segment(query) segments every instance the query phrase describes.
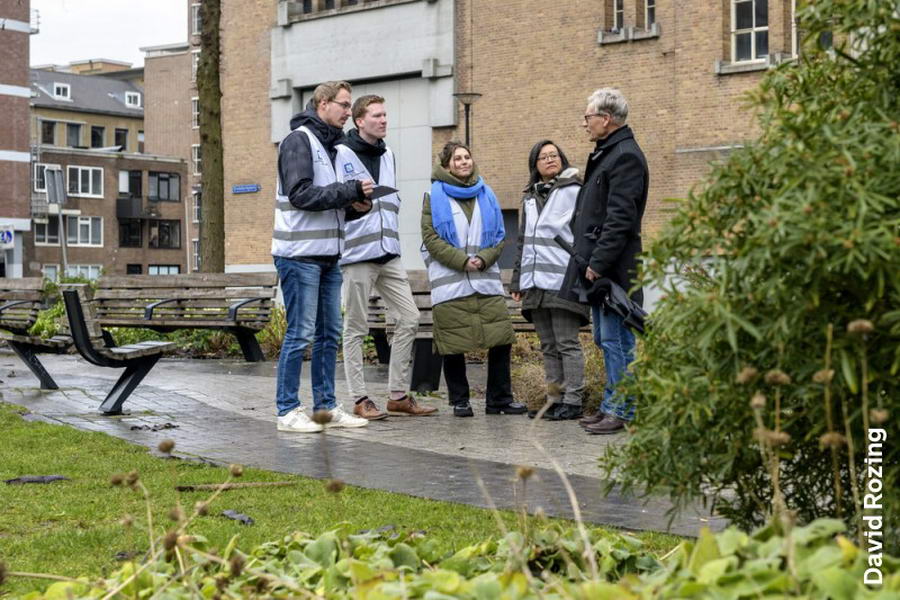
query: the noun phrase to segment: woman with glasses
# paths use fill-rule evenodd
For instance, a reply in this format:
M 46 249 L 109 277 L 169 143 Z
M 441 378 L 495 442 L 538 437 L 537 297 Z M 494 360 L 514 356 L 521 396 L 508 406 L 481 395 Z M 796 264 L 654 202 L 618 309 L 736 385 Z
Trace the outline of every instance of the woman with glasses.
M 510 368 L 510 355 L 515 336 L 506 306 L 505 295 L 497 262 L 503 249 L 505 232 L 501 210 L 493 192 L 479 175 L 469 149 L 459 142 L 448 142 L 439 155 L 439 162 L 433 167 L 431 192 L 425 194 L 421 223 L 424 257 L 431 289 L 434 343 L 443 360 L 443 368 L 450 402 L 457 417 L 473 417 L 464 353 L 488 348 L 486 414 L 524 414 L 527 410 L 524 405 L 513 401 Z
M 523 195 L 516 261 L 510 286 L 512 299 L 522 302 L 522 315 L 534 324 L 542 350 L 549 405 L 542 417 L 551 420 L 568 420 L 581 418 L 584 383 L 584 360 L 579 335 L 580 328 L 589 322 L 589 307 L 558 297 L 570 257 L 570 253 L 558 243 L 558 239 L 571 246 L 574 240 L 570 224 L 581 185 L 577 169 L 570 166 L 565 154 L 551 140 L 541 140 L 531 148 L 528 160 L 530 178 Z

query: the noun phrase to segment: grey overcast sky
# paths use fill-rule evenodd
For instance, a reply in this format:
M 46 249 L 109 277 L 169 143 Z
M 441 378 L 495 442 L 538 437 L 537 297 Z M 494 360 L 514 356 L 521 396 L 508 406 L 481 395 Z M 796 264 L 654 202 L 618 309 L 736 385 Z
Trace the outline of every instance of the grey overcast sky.
M 31 0 L 31 8 L 40 13 L 40 33 L 31 36 L 30 65 L 59 64 L 94 58 L 103 58 L 128 62 L 136 66 L 143 66 L 143 54 L 140 47 L 187 42 L 187 2 L 183 0 Z

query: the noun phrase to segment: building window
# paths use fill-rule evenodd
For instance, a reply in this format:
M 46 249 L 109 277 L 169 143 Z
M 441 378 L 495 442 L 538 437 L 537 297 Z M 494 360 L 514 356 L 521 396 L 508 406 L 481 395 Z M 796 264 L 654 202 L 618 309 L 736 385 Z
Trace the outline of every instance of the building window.
M 103 247 L 103 217 L 68 216 L 66 219 L 66 244 L 72 246 L 78 246 Z
M 358 0 L 343 0 L 342 5 L 343 7 L 356 5 L 358 4 Z
M 54 217 L 49 219 L 47 223 L 34 222 L 34 231 L 35 237 L 34 241 L 36 245 L 59 245 L 59 221 Z
M 151 248 L 170 249 L 177 249 L 181 248 L 180 232 L 180 221 L 176 220 L 154 220 L 149 223 L 149 245 Z
M 198 144 L 194 144 L 192 147 L 193 175 L 199 175 L 202 173 L 201 150 L 201 146 Z
M 41 144 L 55 145 L 55 137 L 56 121 L 41 120 Z
M 81 146 L 81 125 L 74 123 L 67 123 L 67 147 L 76 147 Z
M 59 264 L 43 264 L 41 270 L 44 278 L 56 282 L 59 280 Z
M 127 107 L 134 108 L 141 108 L 141 97 L 140 93 L 136 92 L 125 92 L 125 103 Z
M 46 192 L 46 178 L 45 173 L 47 168 L 59 168 L 59 165 L 53 164 L 35 163 L 34 168 L 34 183 L 33 188 L 35 192 Z
M 180 265 L 154 265 L 150 264 L 148 268 L 148 275 L 175 275 L 180 273 Z
M 202 25 L 200 7 L 202 6 L 198 3 L 193 3 L 190 8 L 191 20 L 191 31 L 192 35 L 200 35 L 202 30 Z
M 144 153 L 145 143 L 145 134 L 143 130 L 138 130 L 138 153 Z
M 313 10 L 313 0 L 303 0 L 302 9 L 304 14 L 308 14 L 312 12 Z
M 192 193 L 193 201 L 193 222 L 198 224 L 201 220 L 201 204 L 202 194 L 200 190 L 196 190 Z
M 114 136 L 114 145 L 119 147 L 122 152 L 127 151 L 128 130 L 116 128 Z
M 74 264 L 70 264 L 67 266 L 66 273 L 67 277 L 77 277 L 90 280 L 95 280 L 99 278 L 102 269 L 101 265 Z
M 137 219 L 119 219 L 119 247 L 138 248 L 142 247 L 142 231 L 141 220 Z
M 192 52 L 192 67 L 191 82 L 196 82 L 199 64 L 200 50 L 196 50 Z
M 194 96 L 191 100 L 192 106 L 192 128 L 199 128 L 199 98 Z
M 91 126 L 91 148 L 99 148 L 104 147 L 105 143 L 105 128 L 101 126 Z
M 732 62 L 748 62 L 760 60 L 764 60 L 768 53 L 768 0 L 732 0 L 732 13 L 731 44 Z
M 167 201 L 180 202 L 180 176 L 176 173 L 149 172 L 149 200 L 154 201 Z
M 142 274 L 142 264 L 126 264 L 126 275 L 138 275 Z
M 195 271 L 199 271 L 201 263 L 200 250 L 200 243 L 199 239 L 192 239 L 193 263 L 193 267 Z
M 54 98 L 58 100 L 62 100 L 71 101 L 71 90 L 69 84 L 61 83 L 54 83 Z
M 650 29 L 656 22 L 656 17 L 655 13 L 656 5 L 656 0 L 645 0 L 644 13 L 644 25 L 645 29 Z
M 119 172 L 118 192 L 120 197 L 125 197 L 138 198 L 142 197 L 142 171 L 138 170 L 127 171 L 123 170 Z
M 73 196 L 90 197 L 103 198 L 103 168 L 89 167 L 69 166 L 67 171 L 68 177 L 68 193 Z
M 621 31 L 624 27 L 624 0 L 612 0 L 613 15 L 611 31 Z
M 335 0 L 324 0 L 324 9 L 334 9 L 335 7 Z

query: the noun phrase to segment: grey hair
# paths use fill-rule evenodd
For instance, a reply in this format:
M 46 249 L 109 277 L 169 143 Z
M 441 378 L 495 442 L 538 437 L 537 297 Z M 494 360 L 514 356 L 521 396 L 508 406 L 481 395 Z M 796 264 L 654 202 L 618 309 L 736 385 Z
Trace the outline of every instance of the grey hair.
M 609 114 L 616 125 L 625 125 L 629 110 L 628 103 L 620 91 L 614 88 L 600 88 L 593 92 L 588 98 L 588 110 L 592 113 L 600 113 Z

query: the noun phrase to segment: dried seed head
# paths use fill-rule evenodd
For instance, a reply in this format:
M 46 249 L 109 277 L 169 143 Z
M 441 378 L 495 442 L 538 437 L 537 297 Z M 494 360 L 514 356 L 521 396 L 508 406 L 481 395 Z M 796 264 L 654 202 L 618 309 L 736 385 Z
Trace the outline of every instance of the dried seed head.
M 345 486 L 344 482 L 338 479 L 331 479 L 326 482 L 325 488 L 329 493 L 338 494 L 343 490 Z
M 243 466 L 238 464 L 231 464 L 229 467 L 230 474 L 234 477 L 241 477 L 243 474 Z
M 830 447 L 839 448 L 846 444 L 846 440 L 845 436 L 837 432 L 828 432 L 819 437 L 820 448 Z
M 125 482 L 130 486 L 134 486 L 138 482 L 140 478 L 138 472 L 135 470 L 131 470 L 125 477 Z
M 776 447 L 786 445 L 792 440 L 791 436 L 787 432 L 781 431 L 776 432 L 771 432 L 769 437 L 771 445 Z
M 168 518 L 172 521 L 179 523 L 185 521 L 185 515 L 182 507 L 179 505 L 174 507 L 170 510 L 168 514 Z
M 516 470 L 516 475 L 518 479 L 525 481 L 529 479 L 534 473 L 534 469 L 532 467 L 524 466 L 519 466 Z
M 816 372 L 813 376 L 813 382 L 820 384 L 829 384 L 833 379 L 834 373 L 834 369 L 824 369 Z
M 185 534 L 178 536 L 177 540 L 177 544 L 180 548 L 184 548 L 190 546 L 195 540 L 195 536 Z
M 120 519 L 119 523 L 126 529 L 132 527 L 134 523 L 134 518 L 130 515 L 125 515 Z
M 738 384 L 745 385 L 751 382 L 756 378 L 758 374 L 758 370 L 756 368 L 749 366 L 745 366 L 739 373 L 736 377 L 736 381 Z
M 767 372 L 765 376 L 765 382 L 770 385 L 777 386 L 784 385 L 788 385 L 791 383 L 791 379 L 786 373 L 779 369 L 774 369 Z
M 767 441 L 769 430 L 763 427 L 759 427 L 754 429 L 753 436 L 758 442 L 763 443 Z
M 326 410 L 321 410 L 313 412 L 312 419 L 315 423 L 325 426 L 324 425 L 331 422 L 332 418 L 331 412 Z
M 864 319 L 858 319 L 850 322 L 847 327 L 847 331 L 850 335 L 859 336 L 864 336 L 874 331 L 874 326 L 871 321 Z
M 812 205 L 808 204 L 805 204 L 802 210 L 803 210 L 804 214 L 809 215 L 813 213 L 814 209 Z
M 546 514 L 542 506 L 538 506 L 534 512 L 534 517 L 538 519 L 544 519 L 546 518 Z
M 766 404 L 766 396 L 760 392 L 756 392 L 752 397 L 750 403 L 751 408 L 755 410 L 760 410 L 764 408 Z
M 114 486 L 121 486 L 124 480 L 124 475 L 116 473 L 118 474 L 113 474 L 110 478 L 110 484 Z
M 194 509 L 198 515 L 202 516 L 206 516 L 208 513 L 208 502 L 199 501 L 195 503 Z
M 229 570 L 232 577 L 239 577 L 243 570 L 245 563 L 244 557 L 236 552 L 229 561 Z
M 167 532 L 163 539 L 163 546 L 165 550 L 170 551 L 176 547 L 178 539 L 178 535 L 176 531 L 171 530 Z
M 870 419 L 873 424 L 879 425 L 884 423 L 888 420 L 889 412 L 885 409 L 880 408 L 878 409 L 874 409 L 870 411 Z
M 175 442 L 170 439 L 165 439 L 160 442 L 158 446 L 159 452 L 166 454 L 170 454 L 172 450 L 173 450 L 175 446 Z

